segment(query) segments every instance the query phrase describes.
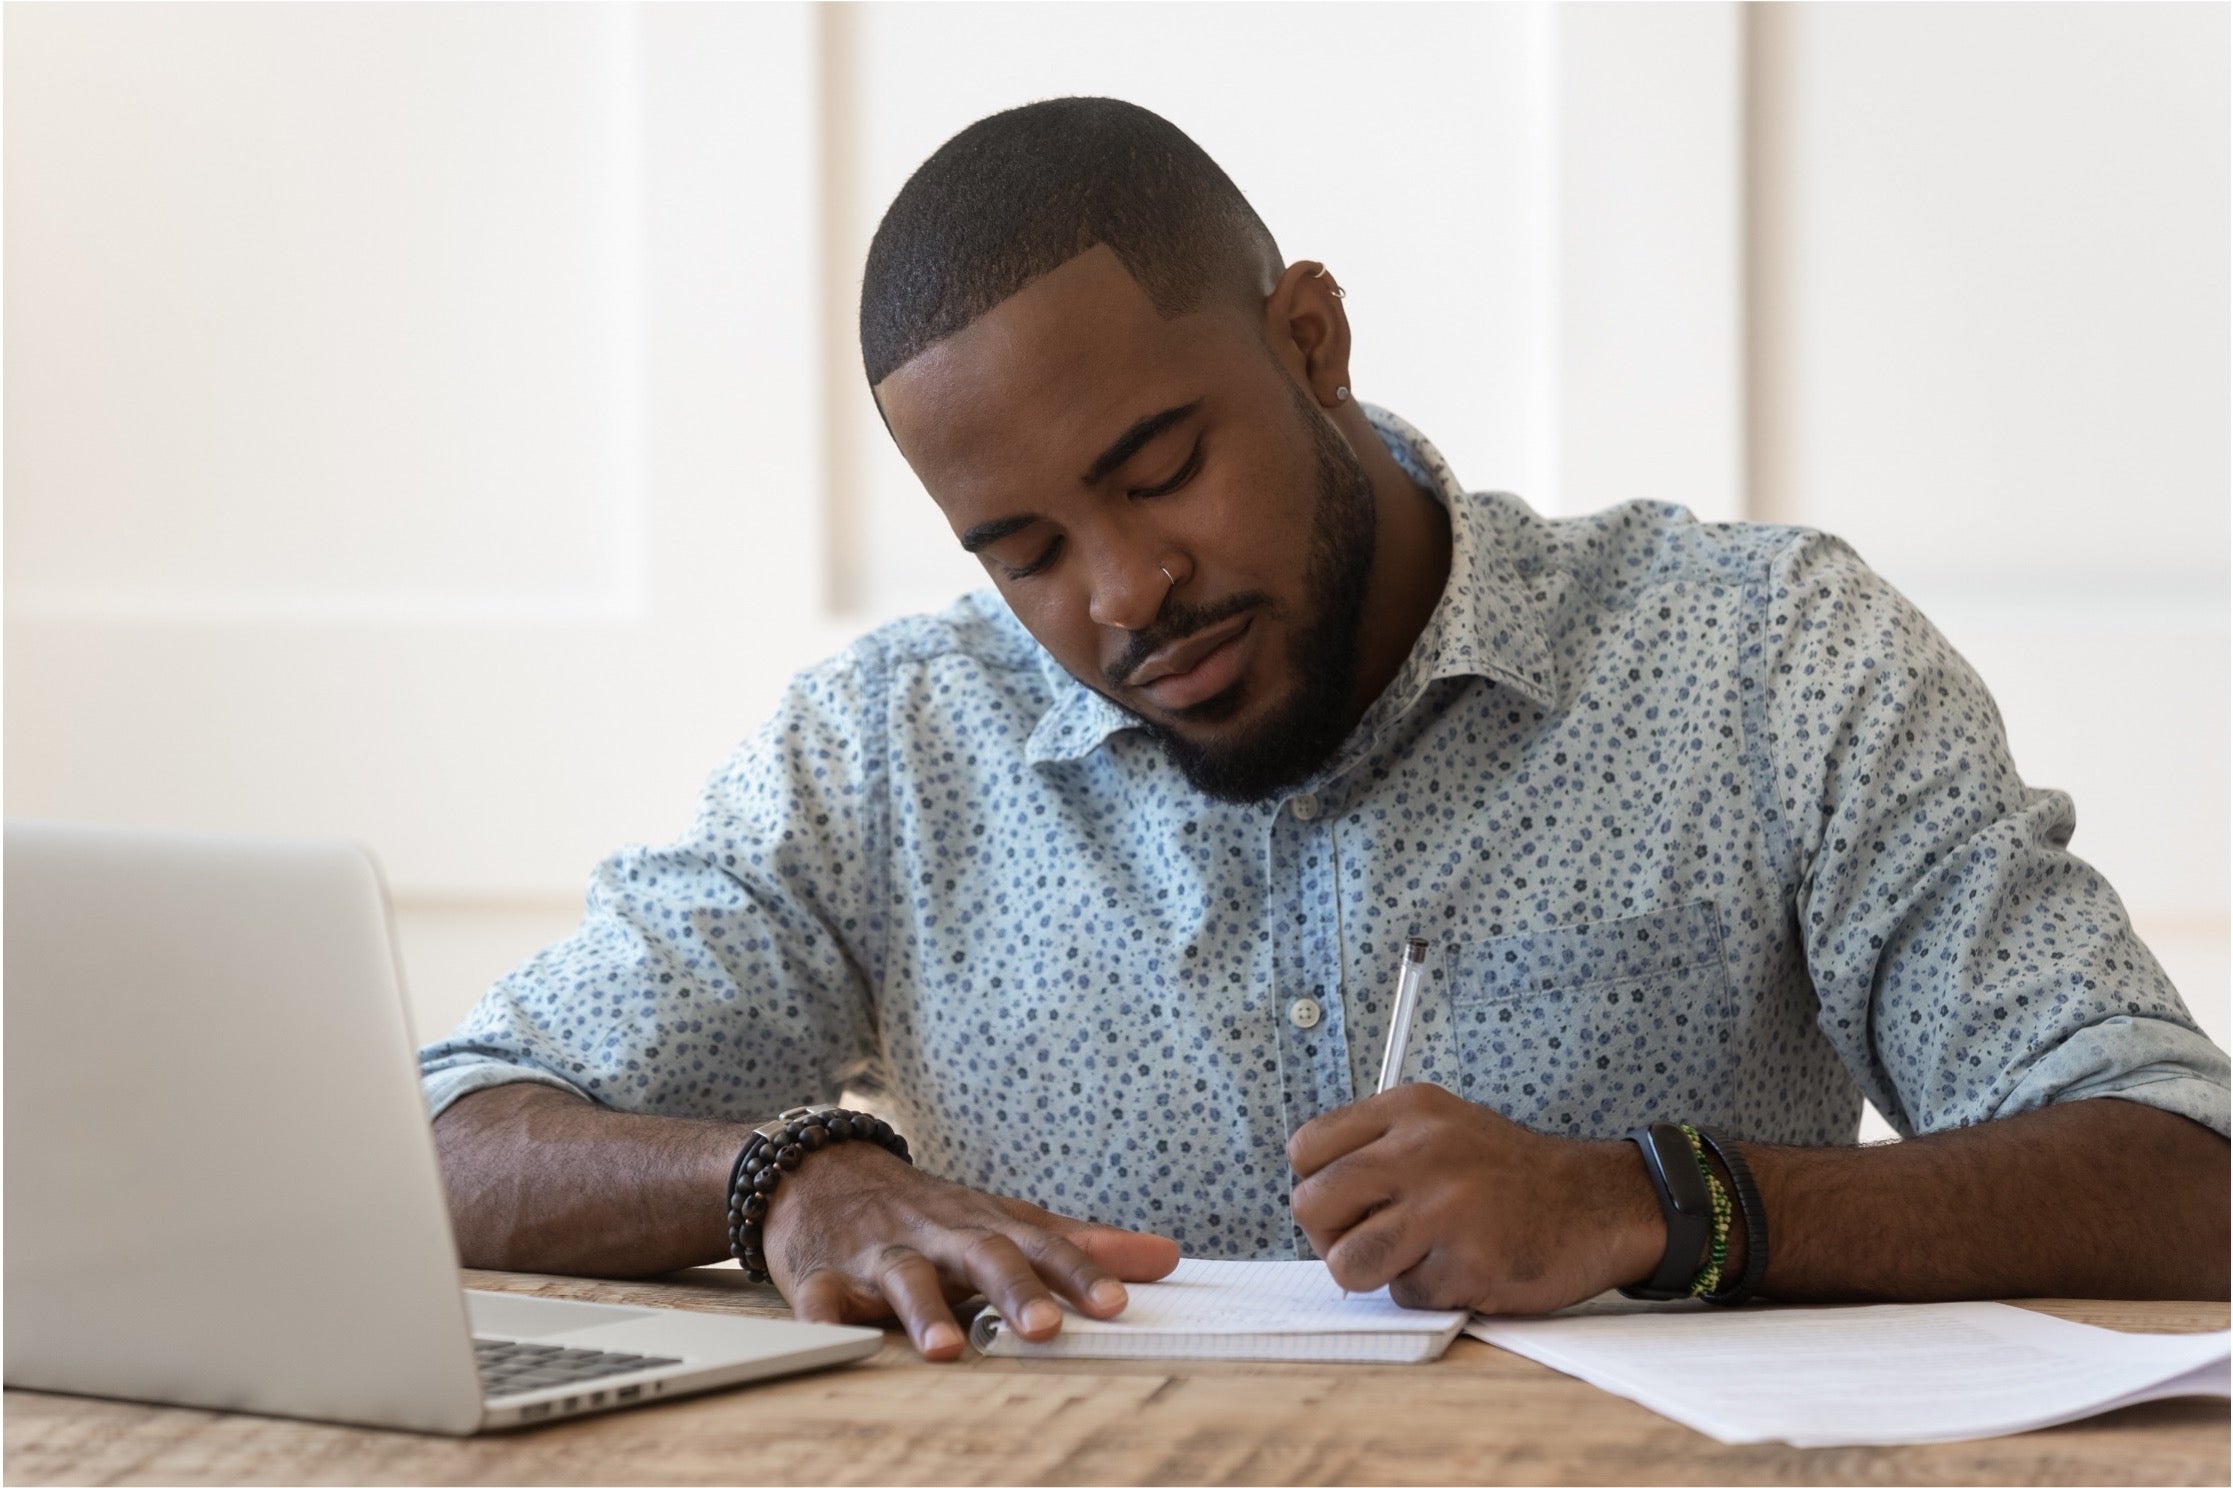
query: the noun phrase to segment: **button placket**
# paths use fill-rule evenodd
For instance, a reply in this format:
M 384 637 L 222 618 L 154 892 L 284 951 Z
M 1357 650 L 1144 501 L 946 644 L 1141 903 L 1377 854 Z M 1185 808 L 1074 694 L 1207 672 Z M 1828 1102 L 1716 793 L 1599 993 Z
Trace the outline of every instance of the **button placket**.
M 1325 802 L 1312 796 L 1295 798 L 1272 821 L 1272 861 L 1278 880 L 1294 885 L 1277 935 L 1285 1027 L 1280 1029 L 1282 1082 L 1290 1132 L 1315 1115 L 1350 1102 L 1351 1084 L 1341 981 L 1340 917 L 1334 835 Z M 1293 1231 L 1297 1258 L 1306 1260 L 1315 1254 L 1298 1225 Z

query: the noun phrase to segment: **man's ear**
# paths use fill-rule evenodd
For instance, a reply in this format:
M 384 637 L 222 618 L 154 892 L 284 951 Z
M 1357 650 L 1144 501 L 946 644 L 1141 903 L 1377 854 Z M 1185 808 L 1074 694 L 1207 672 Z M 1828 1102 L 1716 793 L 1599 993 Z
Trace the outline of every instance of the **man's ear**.
M 1349 378 L 1350 331 L 1339 285 L 1322 263 L 1303 259 L 1284 269 L 1265 303 L 1264 335 L 1275 354 L 1321 407 L 1331 409 L 1342 406 L 1354 396 Z

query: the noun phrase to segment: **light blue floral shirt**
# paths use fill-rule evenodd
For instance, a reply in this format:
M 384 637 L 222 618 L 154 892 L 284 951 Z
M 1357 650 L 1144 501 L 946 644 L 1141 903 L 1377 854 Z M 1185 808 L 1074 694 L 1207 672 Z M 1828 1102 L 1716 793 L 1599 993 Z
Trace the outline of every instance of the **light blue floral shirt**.
M 1864 1093 L 1904 1133 L 1935 1131 L 2078 1098 L 2117 1094 L 2228 1130 L 2227 1059 L 2201 1034 L 2102 876 L 2069 852 L 2073 803 L 2019 781 L 1988 692 L 1942 637 L 1843 543 L 1810 530 L 1696 522 L 1680 507 L 1646 502 L 1550 521 L 1505 494 L 1465 494 L 1431 444 L 1391 414 L 1366 410 L 1401 465 L 1449 508 L 1454 546 L 1446 591 L 1402 670 L 1320 774 L 1274 801 L 1244 807 L 1200 797 L 1125 713 L 1063 672 L 988 591 L 877 631 L 795 681 L 777 715 L 712 777 L 682 841 L 617 852 L 595 870 L 581 929 L 505 977 L 421 1063 L 430 1107 L 505 1081 L 541 1079 L 626 1111 L 751 1122 L 849 1086 L 876 1091 L 927 1170 L 1074 1214 L 1168 1234 L 1201 1256 L 1309 1256 L 1289 1213 L 1284 1139 L 1305 1120 L 1373 1091 L 1401 945 L 1415 935 L 1433 947 L 1407 1071 L 1551 1134 L 1607 1138 L 1653 1118 L 1705 1121 L 1762 1142 L 1850 1144 Z

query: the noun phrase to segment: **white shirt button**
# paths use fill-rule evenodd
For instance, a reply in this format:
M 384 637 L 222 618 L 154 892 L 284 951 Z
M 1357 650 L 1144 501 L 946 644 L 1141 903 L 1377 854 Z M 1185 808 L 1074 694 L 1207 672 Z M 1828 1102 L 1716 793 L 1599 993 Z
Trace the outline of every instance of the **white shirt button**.
M 1319 813 L 1319 802 L 1315 796 L 1306 794 L 1294 798 L 1290 804 L 1290 809 L 1295 819 L 1305 822 L 1313 821 Z
M 1308 996 L 1298 998 L 1291 1003 L 1288 1013 L 1291 1023 L 1299 1029 L 1307 1030 L 1316 1026 L 1321 1021 L 1322 1009 L 1317 1000 Z

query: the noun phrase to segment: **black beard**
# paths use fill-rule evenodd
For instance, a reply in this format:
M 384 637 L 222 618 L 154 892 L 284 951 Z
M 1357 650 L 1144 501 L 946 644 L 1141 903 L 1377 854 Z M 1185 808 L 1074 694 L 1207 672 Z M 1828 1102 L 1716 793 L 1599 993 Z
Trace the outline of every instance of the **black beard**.
M 1315 455 L 1317 487 L 1305 588 L 1309 619 L 1292 635 L 1288 657 L 1298 680 L 1292 696 L 1244 736 L 1219 746 L 1195 742 L 1148 718 L 1139 719 L 1194 788 L 1216 800 L 1238 803 L 1258 802 L 1308 778 L 1331 757 L 1346 736 L 1357 665 L 1358 634 L 1375 545 L 1376 501 L 1369 474 L 1320 413 L 1297 389 L 1293 399 Z M 1178 606 L 1140 640 L 1139 656 L 1244 610 L 1270 604 L 1268 596 L 1253 591 L 1202 611 Z M 1214 723 L 1232 715 L 1246 699 L 1238 687 L 1177 712 L 1182 719 Z

